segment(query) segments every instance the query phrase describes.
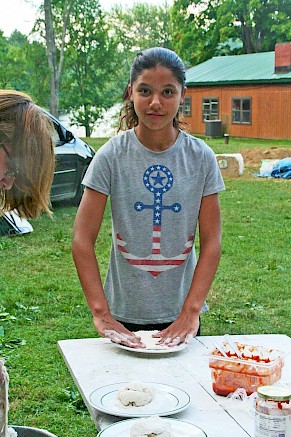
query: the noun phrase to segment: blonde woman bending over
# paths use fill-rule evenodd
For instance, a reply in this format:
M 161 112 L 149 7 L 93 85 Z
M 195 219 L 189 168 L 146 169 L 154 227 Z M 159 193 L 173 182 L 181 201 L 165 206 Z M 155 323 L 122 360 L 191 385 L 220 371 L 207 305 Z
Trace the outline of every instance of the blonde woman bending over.
M 34 218 L 44 211 L 49 212 L 50 190 L 54 172 L 54 144 L 55 132 L 53 124 L 48 116 L 32 101 L 31 97 L 21 92 L 10 90 L 0 90 L 0 215 L 6 211 L 17 210 L 20 217 Z

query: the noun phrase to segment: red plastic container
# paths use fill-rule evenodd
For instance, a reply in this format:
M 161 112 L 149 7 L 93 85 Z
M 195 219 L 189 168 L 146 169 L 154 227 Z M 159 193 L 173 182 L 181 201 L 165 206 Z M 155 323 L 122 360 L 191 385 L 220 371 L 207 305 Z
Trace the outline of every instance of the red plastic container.
M 212 386 L 215 393 L 220 395 L 225 396 L 235 391 L 239 388 L 244 388 L 248 395 L 256 391 L 258 387 L 266 385 L 272 385 L 281 378 L 282 368 L 284 364 L 283 357 L 284 353 L 280 351 L 259 347 L 260 353 L 266 356 L 269 354 L 271 358 L 269 362 L 260 359 L 258 355 L 254 355 L 252 358 L 248 357 L 240 359 L 236 356 L 223 357 L 216 348 L 208 355 L 209 359 L 209 366 L 211 370 L 212 382 Z M 241 352 L 247 346 L 248 351 L 252 348 L 256 350 L 255 346 L 236 344 Z

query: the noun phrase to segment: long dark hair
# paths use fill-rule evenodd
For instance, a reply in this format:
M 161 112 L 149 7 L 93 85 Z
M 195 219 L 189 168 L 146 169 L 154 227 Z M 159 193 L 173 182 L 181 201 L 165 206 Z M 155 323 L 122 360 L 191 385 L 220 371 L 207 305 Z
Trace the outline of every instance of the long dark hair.
M 172 71 L 173 74 L 182 87 L 182 93 L 186 85 L 186 77 L 184 64 L 178 55 L 171 50 L 160 47 L 153 47 L 145 50 L 137 54 L 131 66 L 129 83 L 131 87 L 138 77 L 146 69 L 152 69 L 158 66 L 162 66 L 167 68 Z M 130 129 L 138 125 L 138 118 L 134 108 L 133 102 L 130 100 L 128 92 L 126 91 L 123 97 L 125 101 L 125 105 L 121 108 L 120 115 L 120 121 L 118 131 Z M 177 128 L 185 128 L 186 123 L 182 122 L 179 118 L 179 111 L 173 120 L 173 126 Z

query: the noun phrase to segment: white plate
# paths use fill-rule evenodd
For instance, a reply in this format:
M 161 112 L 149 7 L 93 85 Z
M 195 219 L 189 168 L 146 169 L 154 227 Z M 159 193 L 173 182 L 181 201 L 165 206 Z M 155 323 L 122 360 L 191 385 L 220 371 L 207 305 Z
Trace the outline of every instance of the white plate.
M 180 420 L 167 418 L 168 419 L 162 419 L 170 422 L 171 428 L 174 436 L 185 437 L 207 437 L 207 434 L 201 429 L 190 423 L 181 421 Z M 98 437 L 130 437 L 130 431 L 135 421 L 139 419 L 129 419 L 131 420 L 126 420 L 115 423 L 107 427 L 98 434 Z
M 163 416 L 170 415 L 184 410 L 190 404 L 190 396 L 184 391 L 179 388 L 159 383 L 148 383 L 149 386 L 153 387 L 155 394 L 153 399 L 149 404 L 140 407 L 124 406 L 118 401 L 117 396 L 118 392 L 124 388 L 129 382 L 124 382 L 122 383 L 117 383 L 101 387 L 92 392 L 89 397 L 89 401 L 94 408 L 102 412 L 116 416 L 123 417 L 146 417 L 154 415 Z
M 145 348 L 133 348 L 122 344 L 116 343 L 112 341 L 112 343 L 118 347 L 132 352 L 156 354 L 160 354 L 171 353 L 179 351 L 184 349 L 189 345 L 186 343 L 182 343 L 176 346 L 170 347 L 166 345 L 155 345 L 154 343 L 159 341 L 159 338 L 151 339 L 150 338 L 152 334 L 159 331 L 138 331 L 134 333 L 140 337 L 142 342 L 146 345 L 149 345 Z
M 131 352 L 141 353 L 148 354 L 163 354 L 176 352 L 184 349 L 188 346 L 184 342 L 177 346 L 170 347 L 166 346 L 163 348 L 158 349 L 144 348 L 134 348 L 130 347 L 120 344 L 112 342 L 114 344 L 118 347 L 122 349 L 127 350 Z

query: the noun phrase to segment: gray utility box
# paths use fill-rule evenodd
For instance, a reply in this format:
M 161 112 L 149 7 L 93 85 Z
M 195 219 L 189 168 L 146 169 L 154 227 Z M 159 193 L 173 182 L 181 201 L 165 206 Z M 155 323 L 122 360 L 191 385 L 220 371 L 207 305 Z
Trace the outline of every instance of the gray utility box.
M 222 135 L 222 125 L 221 120 L 204 120 L 205 122 L 205 136 L 208 137 L 221 137 Z

